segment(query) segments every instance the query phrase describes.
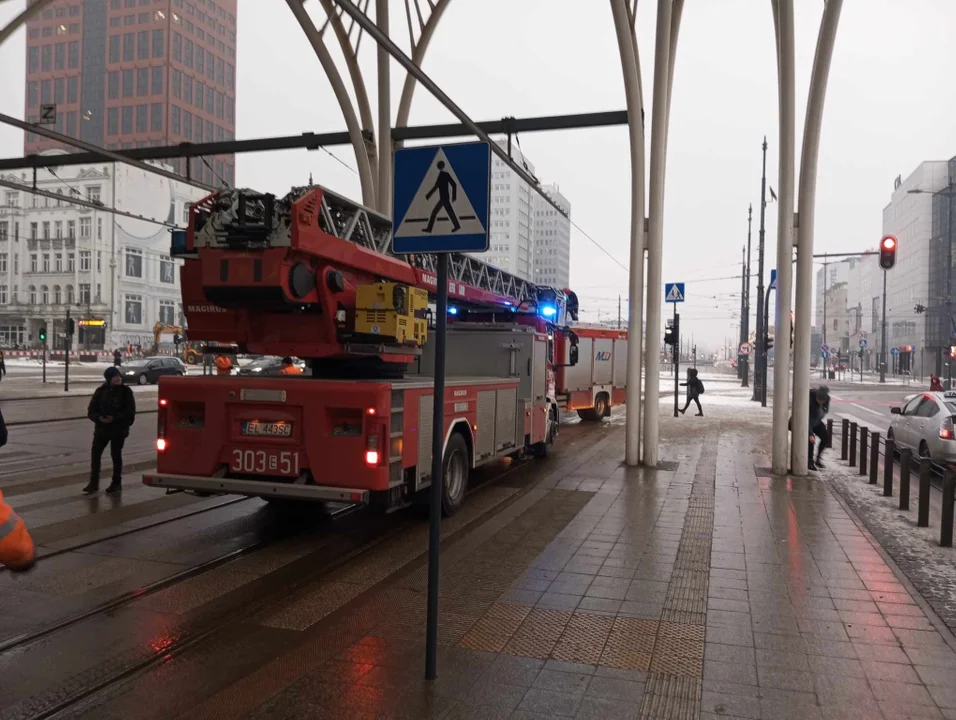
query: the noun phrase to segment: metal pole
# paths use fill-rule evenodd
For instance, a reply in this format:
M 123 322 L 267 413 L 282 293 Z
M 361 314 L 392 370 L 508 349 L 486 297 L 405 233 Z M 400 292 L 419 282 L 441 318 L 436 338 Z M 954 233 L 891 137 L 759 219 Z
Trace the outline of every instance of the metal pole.
M 887 271 L 884 269 L 883 274 L 882 304 L 881 313 L 882 317 L 881 324 L 881 341 L 879 361 L 880 363 L 880 372 L 879 383 L 885 383 L 886 351 L 886 297 Z
M 849 420 L 843 417 L 841 425 L 841 460 L 846 460 L 848 451 Z
M 900 493 L 899 508 L 902 510 L 909 510 L 910 492 L 910 480 L 912 456 L 912 451 L 905 447 L 901 452 L 900 475 Z
M 437 283 L 434 392 L 433 399 L 432 455 L 430 498 L 429 531 L 426 646 L 426 679 L 435 679 L 437 675 L 438 611 L 440 573 L 439 572 L 441 512 L 443 481 L 444 417 L 448 274 L 448 256 L 444 252 L 436 255 Z
M 893 493 L 893 483 L 895 452 L 895 443 L 893 439 L 888 437 L 884 442 L 884 482 L 883 495 L 887 497 L 891 497 Z
M 954 484 L 956 481 L 952 469 L 946 469 L 943 480 L 941 511 L 940 546 L 945 547 L 953 547 L 954 508 Z
M 823 317 L 822 340 L 823 344 L 827 345 L 827 301 L 828 279 L 828 264 L 825 259 L 823 268 L 824 272 L 823 303 Z M 826 379 L 826 364 L 823 363 L 822 377 Z
M 625 442 L 625 463 L 632 467 L 640 463 L 642 403 L 643 326 L 644 292 L 645 209 L 644 205 L 645 185 L 645 146 L 643 116 L 643 101 L 639 61 L 628 7 L 625 0 L 610 0 L 621 61 L 628 117 L 629 144 L 631 172 L 631 202 L 628 327 L 627 348 Z M 653 346 L 658 347 L 659 328 L 654 330 Z M 648 385 L 658 383 L 658 378 L 648 379 Z
M 929 527 L 930 502 L 930 486 L 932 467 L 930 458 L 921 458 L 919 468 L 919 485 L 918 512 L 917 527 Z
M 751 250 L 752 222 L 752 203 L 748 208 L 748 226 L 745 274 L 744 299 L 744 310 L 742 322 L 741 342 L 746 343 L 749 339 L 749 326 L 750 312 Z M 749 387 L 750 383 L 749 377 L 750 365 L 749 355 L 744 355 L 741 360 L 742 374 L 742 387 Z
M 65 374 L 64 391 L 69 392 L 69 370 L 70 354 L 72 342 L 72 337 L 70 333 L 70 324 L 71 320 L 70 309 L 67 307 L 66 316 L 66 340 L 65 344 L 66 348 L 65 357 Z
M 680 336 L 678 332 L 673 350 L 674 358 L 674 417 L 679 417 L 679 403 L 678 399 L 679 391 L 679 376 L 680 354 Z M 679 316 L 676 311 L 677 304 L 673 303 L 674 310 L 673 319 L 675 330 L 679 330 Z
M 47 342 L 45 338 L 42 347 L 42 382 L 45 383 L 47 382 L 46 371 L 47 357 Z
M 799 184 L 799 217 L 796 231 L 797 259 L 793 338 L 793 406 L 792 415 L 794 427 L 807 427 L 809 419 L 810 358 L 810 338 L 813 286 L 813 251 L 818 160 L 823 111 L 829 72 L 842 0 L 828 0 L 820 26 L 809 91 L 801 154 Z M 804 475 L 808 465 L 807 443 L 797 442 L 792 444 L 790 461 L 793 474 Z M 823 361 L 824 378 L 828 375 L 830 351 Z M 826 343 L 826 295 L 825 291 L 823 336 Z M 786 388 L 778 395 L 775 382 L 775 409 L 779 396 L 786 397 Z M 774 428 L 783 437 L 785 450 L 786 427 Z M 787 414 L 780 417 L 775 413 L 775 422 L 786 423 Z M 780 313 L 781 288 L 778 292 L 778 318 Z M 828 272 L 825 255 L 824 271 L 825 283 Z M 789 291 L 785 299 L 789 303 Z M 787 248 L 788 257 L 792 252 Z
M 377 84 L 378 108 L 378 185 L 376 194 L 377 204 L 381 213 L 391 217 L 391 181 L 392 159 L 391 114 L 390 56 L 386 47 L 379 43 L 377 50 L 377 63 L 378 79 Z M 383 35 L 389 36 L 388 0 L 376 0 L 376 24 Z
M 856 465 L 857 453 L 857 447 L 858 427 L 857 423 L 853 422 L 850 425 L 849 452 L 848 463 L 850 467 L 854 467 Z
M 662 275 L 664 189 L 666 162 L 666 139 L 671 47 L 672 0 L 658 0 L 654 72 L 649 183 L 649 213 L 647 277 L 647 304 L 646 315 L 647 331 L 656 337 L 660 330 L 663 298 Z M 645 345 L 645 373 L 646 377 L 644 415 L 644 465 L 656 468 L 659 458 L 659 392 L 660 352 L 657 343 Z
M 775 337 L 786 346 L 790 336 L 790 315 L 792 282 L 795 133 L 795 69 L 793 0 L 777 0 L 777 14 L 780 148 L 778 167 L 779 179 L 777 245 L 777 265 L 775 318 Z M 776 355 L 782 360 L 775 363 L 775 376 L 773 400 L 772 471 L 776 475 L 783 475 L 787 473 L 790 458 L 788 424 L 790 413 L 790 374 L 789 351 L 777 349 Z M 794 418 L 795 428 L 798 420 Z
M 768 378 L 769 356 L 769 310 L 770 296 L 771 288 L 766 289 L 763 323 L 763 346 L 764 348 L 761 366 L 761 407 L 767 407 L 767 390 Z M 775 328 L 775 340 L 778 332 Z
M 746 288 L 747 278 L 746 255 L 746 248 L 742 248 L 741 281 L 741 298 L 740 307 L 741 321 L 739 325 L 740 329 L 738 343 L 738 351 L 737 355 L 738 359 L 737 373 L 738 377 L 742 382 L 742 387 L 746 387 L 747 383 L 744 379 L 744 357 L 740 351 L 746 339 L 746 327 L 745 323 L 746 313 Z
M 871 432 L 871 439 L 869 473 L 869 484 L 876 485 L 878 481 L 879 457 L 881 435 L 878 431 Z
M 861 427 L 860 445 L 859 449 L 860 453 L 859 475 L 864 476 L 868 475 L 868 450 L 869 428 L 864 426 L 865 427 Z
M 757 299 L 755 371 L 753 401 L 761 401 L 763 394 L 761 387 L 763 382 L 763 369 L 765 365 L 765 349 L 763 345 L 763 327 L 764 323 L 763 310 L 765 289 L 764 284 L 765 217 L 767 204 L 766 199 L 766 163 L 768 144 L 765 136 L 762 146 L 762 167 L 761 192 L 760 221 L 758 235 L 758 276 Z

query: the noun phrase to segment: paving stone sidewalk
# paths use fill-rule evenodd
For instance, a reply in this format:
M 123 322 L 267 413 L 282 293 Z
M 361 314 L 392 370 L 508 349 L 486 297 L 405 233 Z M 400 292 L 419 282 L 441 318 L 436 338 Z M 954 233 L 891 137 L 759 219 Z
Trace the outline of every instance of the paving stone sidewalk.
M 622 464 L 623 424 L 611 422 L 602 441 L 544 462 L 531 486 L 501 512 L 454 537 L 443 552 L 439 679 L 429 684 L 423 678 L 426 567 L 420 562 L 390 576 L 306 628 L 299 648 L 217 693 L 182 717 L 534 719 L 575 718 L 707 719 L 726 718 L 956 718 L 956 654 L 949 631 L 913 596 L 830 489 L 820 479 L 774 478 L 768 474 L 769 410 L 707 394 L 704 418 L 662 419 L 662 468 L 626 469 Z

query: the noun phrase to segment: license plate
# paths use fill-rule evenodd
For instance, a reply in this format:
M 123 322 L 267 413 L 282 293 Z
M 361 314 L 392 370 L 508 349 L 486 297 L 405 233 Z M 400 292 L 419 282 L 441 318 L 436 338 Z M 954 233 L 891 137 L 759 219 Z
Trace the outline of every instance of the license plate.
M 234 472 L 246 474 L 261 474 L 297 477 L 300 473 L 300 459 L 298 451 L 281 451 L 241 449 L 236 449 L 231 452 L 230 469 Z
M 286 437 L 291 437 L 292 431 L 292 424 L 287 422 L 273 422 L 245 421 L 242 426 L 242 434 L 246 436 Z

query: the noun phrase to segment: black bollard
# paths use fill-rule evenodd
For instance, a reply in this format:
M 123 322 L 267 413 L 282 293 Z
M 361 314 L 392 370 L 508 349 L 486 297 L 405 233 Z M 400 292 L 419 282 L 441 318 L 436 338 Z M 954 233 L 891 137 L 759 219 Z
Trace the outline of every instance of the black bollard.
M 884 443 L 884 480 L 883 495 L 886 497 L 892 497 L 893 491 L 893 481 L 895 457 L 895 441 L 891 438 L 887 438 Z
M 826 444 L 826 448 L 832 448 L 833 426 L 833 420 L 828 418 L 826 425 L 827 435 Z
M 953 547 L 954 500 L 954 489 L 956 489 L 956 479 L 952 470 L 947 469 L 944 475 L 943 484 L 941 515 L 940 544 L 941 547 Z
M 930 498 L 930 477 L 932 468 L 930 458 L 920 458 L 919 485 L 918 512 L 918 518 L 917 525 L 920 527 L 929 527 Z
M 844 418 L 843 417 L 841 425 L 841 460 L 846 460 L 848 451 L 848 441 L 849 423 L 848 419 Z
M 868 438 L 869 430 L 865 426 L 861 428 L 860 436 L 860 453 L 859 474 L 862 476 L 866 476 L 868 472 L 867 470 L 868 454 Z
M 853 422 L 850 425 L 849 456 L 848 462 L 851 467 L 856 466 L 857 446 L 857 423 Z
M 899 508 L 902 510 L 908 510 L 910 497 L 910 478 L 912 454 L 911 450 L 904 448 L 901 452 L 900 477 L 900 495 Z
M 878 483 L 879 460 L 880 441 L 881 437 L 879 432 L 873 432 L 871 435 L 871 448 L 869 468 L 869 483 L 874 485 Z

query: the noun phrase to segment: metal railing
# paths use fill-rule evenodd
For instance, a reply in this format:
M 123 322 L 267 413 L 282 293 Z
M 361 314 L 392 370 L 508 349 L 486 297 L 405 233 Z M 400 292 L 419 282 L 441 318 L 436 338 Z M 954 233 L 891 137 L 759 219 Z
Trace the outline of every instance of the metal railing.
M 915 459 L 918 470 L 918 484 L 917 527 L 930 527 L 930 497 L 933 476 L 942 475 L 942 498 L 939 546 L 953 547 L 954 515 L 954 497 L 956 493 L 956 473 L 952 468 L 934 463 L 927 457 L 914 457 L 910 448 L 897 449 L 893 438 L 883 438 L 880 433 L 843 418 L 840 432 L 841 460 L 847 461 L 850 467 L 858 467 L 860 476 L 866 477 L 870 485 L 878 485 L 880 478 L 880 463 L 882 458 L 883 497 L 893 497 L 897 466 L 899 471 L 899 509 L 906 511 L 910 509 L 911 477 Z M 827 422 L 828 433 L 832 446 L 834 421 L 830 418 Z

